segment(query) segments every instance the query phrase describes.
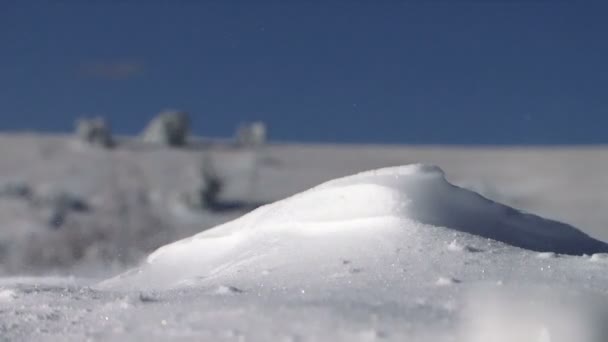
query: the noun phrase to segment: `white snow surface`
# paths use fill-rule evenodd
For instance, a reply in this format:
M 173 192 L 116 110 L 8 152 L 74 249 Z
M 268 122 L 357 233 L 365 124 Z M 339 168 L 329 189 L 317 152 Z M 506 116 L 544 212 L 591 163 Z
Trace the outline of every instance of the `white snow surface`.
M 0 277 L 0 341 L 169 340 L 192 341 L 514 341 L 553 342 L 568 341 L 599 342 L 608 340 L 608 256 L 605 244 L 586 235 L 605 236 L 601 212 L 603 175 L 602 149 L 547 151 L 485 149 L 305 147 L 271 146 L 261 169 L 254 200 L 263 202 L 278 199 L 323 179 L 379 165 L 399 164 L 414 159 L 445 165 L 449 180 L 483 192 L 487 197 L 560 218 L 583 227 L 585 234 L 570 225 L 535 216 L 490 200 L 471 191 L 450 184 L 438 167 L 417 164 L 371 171 L 330 181 L 298 194 L 260 208 L 237 219 L 158 249 L 136 268 L 107 280 L 67 277 Z M 188 151 L 123 150 L 81 153 L 62 143 L 38 142 L 45 149 L 46 168 L 35 167 L 27 148 L 17 153 L 10 146 L 17 138 L 0 136 L 0 154 L 6 158 L 0 169 L 4 175 L 22 175 L 25 180 L 55 184 L 58 179 L 87 197 L 99 196 L 101 203 L 123 196 L 103 196 L 104 184 L 99 178 L 114 180 L 118 190 L 148 185 L 155 194 L 149 202 L 126 198 L 123 202 L 133 211 L 130 224 L 138 228 L 155 221 L 162 205 L 175 188 L 187 189 L 185 165 L 191 158 Z M 10 197 L 0 213 L 29 228 L 24 232 L 6 229 L 5 239 L 37 232 L 21 202 Z M 225 220 L 235 213 L 218 216 L 206 213 L 162 220 L 167 227 L 179 227 L 177 237 L 198 224 Z M 74 215 L 73 222 L 104 222 L 114 216 L 113 208 L 94 204 L 93 212 Z M 250 156 L 246 153 L 224 151 L 232 156 L 221 161 L 233 171 Z M 87 176 L 75 177 L 74 165 Z M 54 238 L 63 231 L 44 233 Z M 19 139 L 21 145 L 34 138 Z M 142 212 L 151 217 L 140 221 Z
M 170 318 L 160 321 L 163 326 L 176 319 L 175 308 L 184 316 L 184 300 L 189 308 L 204 304 L 225 320 L 217 326 L 237 326 L 227 338 L 261 340 L 309 340 L 514 341 L 605 341 L 607 335 L 608 306 L 603 294 L 608 290 L 605 267 L 586 255 L 606 250 L 606 245 L 567 225 L 520 212 L 448 183 L 438 166 L 410 165 L 371 171 L 331 181 L 281 201 L 260 208 L 236 220 L 160 248 L 149 256 L 142 266 L 96 286 L 99 291 L 112 293 L 155 292 L 157 301 L 171 303 L 164 306 Z M 197 323 L 210 330 L 210 317 L 199 317 Z M 226 338 L 216 329 L 214 338 Z M 564 252 L 586 254 L 581 256 L 568 256 Z
M 325 286 L 326 279 L 334 278 L 342 272 L 339 260 L 361 260 L 351 270 L 373 270 L 374 276 L 394 280 L 394 267 L 404 252 L 409 261 L 416 260 L 421 264 L 447 248 L 440 242 L 440 236 L 456 234 L 467 240 L 478 240 L 483 237 L 530 250 L 568 254 L 590 254 L 608 251 L 608 245 L 590 237 L 571 226 L 524 213 L 484 198 L 473 192 L 452 185 L 445 179 L 443 171 L 435 166 L 416 164 L 370 171 L 330 181 L 281 201 L 260 208 L 236 220 L 160 248 L 149 256 L 143 266 L 104 284 L 128 285 L 135 288 L 171 288 L 182 285 L 191 286 L 200 282 L 219 281 L 224 278 L 256 283 L 264 270 L 275 270 L 277 286 L 304 284 L 314 287 Z

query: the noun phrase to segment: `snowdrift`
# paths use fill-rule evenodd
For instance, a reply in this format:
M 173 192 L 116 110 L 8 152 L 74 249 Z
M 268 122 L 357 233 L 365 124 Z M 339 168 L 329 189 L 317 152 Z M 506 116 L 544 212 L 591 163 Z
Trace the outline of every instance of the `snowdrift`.
M 565 254 L 588 254 L 608 252 L 608 245 L 590 237 L 570 225 L 538 217 L 489 200 L 473 192 L 450 184 L 439 167 L 416 164 L 370 171 L 330 181 L 291 197 L 260 208 L 236 220 L 160 248 L 149 256 L 142 266 L 101 284 L 101 287 L 169 288 L 197 284 L 237 284 L 250 287 L 262 280 L 276 289 L 298 286 L 302 288 L 339 283 L 344 274 L 356 274 L 366 270 L 373 270 L 370 276 L 349 280 L 349 286 L 365 288 L 404 279 L 394 269 L 407 269 L 410 274 L 419 272 L 419 280 L 429 276 L 428 268 L 442 268 L 453 274 L 457 261 L 445 251 L 464 250 L 471 252 L 489 250 L 499 253 L 516 253 L 518 257 L 536 254 L 531 251 Z M 450 284 L 460 281 L 449 277 L 438 280 L 438 284 Z M 494 267 L 506 262 L 503 258 Z

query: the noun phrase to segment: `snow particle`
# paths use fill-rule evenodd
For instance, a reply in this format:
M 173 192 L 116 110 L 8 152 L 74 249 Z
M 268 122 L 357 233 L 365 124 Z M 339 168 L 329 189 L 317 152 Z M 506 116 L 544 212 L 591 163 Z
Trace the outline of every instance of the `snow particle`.
M 460 243 L 456 240 L 453 240 L 447 247 L 448 250 L 454 252 L 470 252 L 472 253 L 477 252 L 481 252 L 481 250 L 480 249 L 465 245 Z
M 215 293 L 219 295 L 226 295 L 243 293 L 244 292 L 243 290 L 233 286 L 229 286 L 221 285 L 216 289 Z
M 439 277 L 436 282 L 436 285 L 441 286 L 447 286 L 460 283 L 461 281 L 457 279 L 450 277 Z
M 544 259 L 555 258 L 557 255 L 553 252 L 540 252 L 542 253 L 537 253 L 537 258 Z
M 463 252 L 465 248 L 466 247 L 457 242 L 457 240 L 453 240 L 447 247 L 447 248 L 449 251 L 458 252 Z

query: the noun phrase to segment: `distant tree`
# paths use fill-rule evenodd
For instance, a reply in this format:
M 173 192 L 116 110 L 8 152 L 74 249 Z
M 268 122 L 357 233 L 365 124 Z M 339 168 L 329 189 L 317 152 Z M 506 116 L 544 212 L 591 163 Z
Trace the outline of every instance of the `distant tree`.
M 265 144 L 267 137 L 267 130 L 266 125 L 262 122 L 252 122 L 254 123 L 241 124 L 238 128 L 236 133 L 236 137 L 237 143 L 241 146 L 250 147 L 254 147 L 259 146 Z
M 98 118 L 86 119 L 79 119 L 76 124 L 76 134 L 80 140 L 92 145 L 99 146 L 106 148 L 112 147 L 114 144 L 109 124 L 102 118 L 96 117 Z
M 168 146 L 174 146 L 176 147 L 186 145 L 190 128 L 190 122 L 188 114 L 186 112 L 171 110 L 167 110 L 162 112 L 149 123 L 143 133 L 143 140 L 147 142 L 160 144 Z

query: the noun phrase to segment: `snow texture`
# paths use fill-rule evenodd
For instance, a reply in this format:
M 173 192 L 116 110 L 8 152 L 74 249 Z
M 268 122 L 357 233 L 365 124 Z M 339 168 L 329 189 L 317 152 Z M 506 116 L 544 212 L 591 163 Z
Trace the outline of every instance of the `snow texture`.
M 156 250 L 138 268 L 106 281 L 77 277 L 0 277 L 0 341 L 162 340 L 201 341 L 443 341 L 605 342 L 608 338 L 608 279 L 606 246 L 570 226 L 512 209 L 448 183 L 440 169 L 431 166 L 413 165 L 367 172 L 335 180 L 257 210 L 238 219 Z M 21 257 L 23 251 L 40 251 L 39 260 L 56 265 L 82 254 L 98 259 L 92 250 L 105 245 L 109 256 L 150 250 L 167 241 L 192 234 L 233 218 L 238 212 L 223 213 L 201 212 L 175 213 L 167 208 L 169 198 L 189 190 L 198 169 L 197 149 L 152 148 L 118 139 L 115 150 L 85 149 L 60 137 L 0 136 L 2 190 L 0 212 L 5 227 L 0 237 L 3 266 L 44 265 Z M 243 172 L 259 158 L 259 182 L 249 196 L 252 201 L 271 202 L 331 178 L 380 165 L 396 165 L 418 160 L 443 165 L 451 182 L 484 189 L 484 196 L 524 209 L 571 222 L 593 236 L 607 237 L 601 204 L 608 203 L 605 190 L 605 148 L 515 149 L 267 145 L 262 156 L 215 146 L 222 174 L 228 177 L 225 199 L 241 198 L 250 181 Z M 55 230 L 37 226 L 32 214 L 46 207 L 27 204 L 42 196 L 45 185 L 79 197 L 92 207 L 87 211 L 69 211 L 65 225 Z M 95 269 L 94 264 L 82 263 L 83 270 Z M 69 246 L 89 246 L 80 251 Z
M 351 258 L 364 257 L 376 259 L 389 259 L 392 251 L 407 247 L 413 239 L 427 239 L 438 231 L 447 229 L 499 241 L 510 245 L 535 251 L 582 255 L 608 251 L 608 245 L 590 237 L 571 226 L 524 213 L 484 198 L 473 192 L 454 186 L 447 182 L 441 169 L 434 166 L 416 164 L 375 170 L 331 181 L 289 198 L 258 209 L 236 220 L 188 238 L 160 248 L 149 256 L 142 267 L 107 283 L 126 284 L 140 288 L 149 287 L 169 288 L 190 284 L 198 279 L 230 275 L 244 266 L 251 270 L 260 267 L 275 268 L 287 263 L 303 277 L 310 269 L 347 255 Z M 382 249 L 369 243 L 380 239 Z M 452 243 L 448 246 L 448 250 L 462 249 Z M 446 284 L 445 278 L 437 283 Z

